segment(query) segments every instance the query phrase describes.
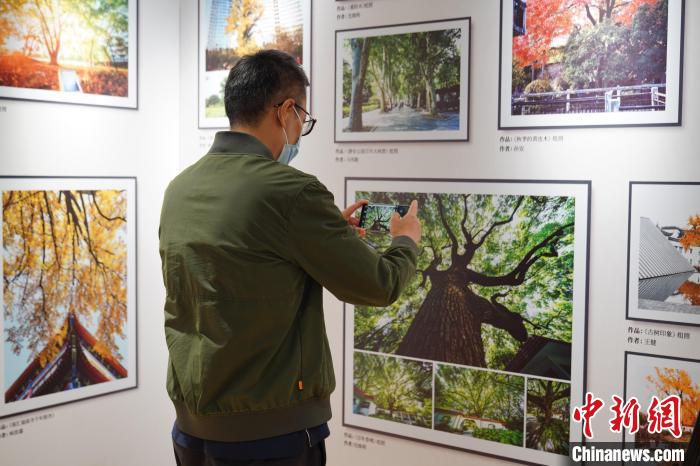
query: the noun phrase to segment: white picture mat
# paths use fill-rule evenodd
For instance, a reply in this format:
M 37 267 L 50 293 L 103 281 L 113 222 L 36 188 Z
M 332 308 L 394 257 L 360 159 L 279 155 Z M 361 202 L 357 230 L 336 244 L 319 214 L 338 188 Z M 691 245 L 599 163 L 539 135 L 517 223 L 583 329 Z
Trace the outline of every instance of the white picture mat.
M 632 319 L 642 319 L 683 324 L 700 325 L 700 313 L 694 314 L 678 312 L 643 309 L 639 307 L 638 291 L 639 281 L 639 249 L 640 217 L 649 217 L 655 225 L 667 221 L 675 223 L 683 219 L 683 211 L 687 212 L 688 216 L 692 214 L 700 214 L 700 184 L 632 183 L 630 193 L 629 271 L 628 278 L 628 317 Z M 686 226 L 687 222 L 682 225 L 673 225 L 680 227 Z
M 227 117 L 211 118 L 206 117 L 205 101 L 207 96 L 203 91 L 205 83 L 207 79 L 207 73 L 222 73 L 222 75 L 228 75 L 228 71 L 222 71 L 206 72 L 206 48 L 209 29 L 209 12 L 206 7 L 207 0 L 199 0 L 199 36 L 198 53 L 199 57 L 198 66 L 198 113 L 199 128 L 226 129 L 231 126 Z M 303 20 L 303 47 L 302 66 L 311 82 L 311 50 L 312 46 L 311 39 L 311 4 L 312 0 L 302 0 Z M 307 98 L 306 109 L 313 114 L 311 107 L 311 95 L 307 90 Z
M 432 140 L 469 140 L 468 122 L 470 95 L 469 75 L 470 51 L 470 19 L 459 20 L 437 21 L 396 26 L 376 27 L 355 30 L 337 31 L 335 48 L 336 52 L 335 105 L 335 137 L 337 142 L 374 141 L 402 141 L 413 140 L 417 141 Z M 460 93 L 459 126 L 458 130 L 412 131 L 343 132 L 343 45 L 346 39 L 361 38 L 412 33 L 444 30 L 448 29 L 461 29 L 461 36 L 458 42 L 460 50 Z
M 574 127 L 634 125 L 667 125 L 679 123 L 679 114 L 681 90 L 680 74 L 682 57 L 681 50 L 683 26 L 682 22 L 683 0 L 669 0 L 667 51 L 667 96 L 665 111 L 615 112 L 559 114 L 543 115 L 511 115 L 512 63 L 513 58 L 512 45 L 512 36 L 513 0 L 502 0 L 501 31 L 501 53 L 499 127 L 503 129 L 531 128 Z
M 588 238 L 588 206 L 589 186 L 584 182 L 575 184 L 530 182 L 522 183 L 503 181 L 431 181 L 409 180 L 346 179 L 346 206 L 356 201 L 355 195 L 356 191 L 375 192 L 448 193 L 472 193 L 501 195 L 556 196 L 575 197 L 574 252 L 573 321 L 571 351 L 571 382 L 570 402 L 572 407 L 582 405 L 585 375 L 586 317 Z M 345 424 L 429 442 L 521 460 L 545 464 L 569 464 L 566 456 L 433 430 L 369 417 L 353 413 L 354 306 L 345 304 L 344 346 L 343 412 Z M 570 420 L 570 442 L 580 442 L 582 438 L 581 425 Z M 541 377 L 502 371 L 496 371 L 535 379 Z M 414 359 L 401 356 L 402 359 Z
M 0 178 L 0 193 L 8 191 L 44 190 L 48 191 L 71 190 L 125 190 L 127 199 L 126 205 L 127 231 L 126 239 L 127 245 L 127 317 L 125 331 L 128 349 L 127 360 L 123 364 L 127 371 L 127 377 L 121 379 L 78 388 L 13 402 L 5 403 L 4 393 L 9 387 L 4 387 L 4 377 L 0 378 L 0 418 L 59 404 L 65 403 L 135 387 L 137 382 L 136 371 L 137 366 L 136 301 L 136 180 L 131 178 Z M 5 354 L 5 342 L 4 319 L 0 319 L 0 333 L 2 340 L 0 347 L 0 374 L 4 374 Z M 4 292 L 4 281 L 0 281 L 0 292 Z M 0 228 L 0 244 L 2 244 L 2 228 Z M 2 208 L 0 204 L 0 223 L 2 218 Z M 2 303 L 3 311 L 5 305 L 3 299 Z
M 138 41 L 137 0 L 128 0 L 128 92 L 127 97 L 60 91 L 0 86 L 0 97 L 18 99 L 68 103 L 114 107 L 137 108 L 138 99 L 137 95 L 138 89 L 137 85 L 138 69 Z

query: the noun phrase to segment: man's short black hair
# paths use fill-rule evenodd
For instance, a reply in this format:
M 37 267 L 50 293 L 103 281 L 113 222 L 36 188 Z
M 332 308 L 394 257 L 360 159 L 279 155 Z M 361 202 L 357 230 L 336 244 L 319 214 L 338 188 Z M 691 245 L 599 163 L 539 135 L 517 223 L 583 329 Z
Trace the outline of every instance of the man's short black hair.
M 224 99 L 226 113 L 231 125 L 240 124 L 253 126 L 258 123 L 270 105 L 274 105 L 288 98 L 293 98 L 298 101 L 305 96 L 305 91 L 309 81 L 304 71 L 292 56 L 285 52 L 277 50 L 263 50 L 254 54 L 243 56 L 230 71 L 225 87 Z

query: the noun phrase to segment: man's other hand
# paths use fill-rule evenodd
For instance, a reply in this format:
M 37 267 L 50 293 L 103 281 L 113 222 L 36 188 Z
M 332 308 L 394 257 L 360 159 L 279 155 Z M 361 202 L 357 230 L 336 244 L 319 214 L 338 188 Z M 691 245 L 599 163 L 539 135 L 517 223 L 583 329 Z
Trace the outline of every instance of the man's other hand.
M 403 236 L 407 236 L 413 240 L 418 245 L 421 239 L 422 229 L 420 221 L 417 216 L 418 208 L 418 203 L 414 199 L 411 203 L 407 213 L 402 218 L 397 211 L 392 216 L 390 223 L 390 232 L 392 237 Z

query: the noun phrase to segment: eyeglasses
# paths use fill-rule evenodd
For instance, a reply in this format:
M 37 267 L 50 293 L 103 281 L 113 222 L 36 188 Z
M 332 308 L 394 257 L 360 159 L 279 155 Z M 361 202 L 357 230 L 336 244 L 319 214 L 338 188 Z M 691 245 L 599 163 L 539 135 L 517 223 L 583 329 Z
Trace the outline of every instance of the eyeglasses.
M 299 105 L 295 103 L 294 107 L 302 111 L 306 115 L 302 123 L 302 129 L 301 136 L 305 136 L 309 134 L 313 129 L 318 119 L 313 118 L 309 112 Z M 279 108 L 284 102 L 274 105 L 275 108 Z

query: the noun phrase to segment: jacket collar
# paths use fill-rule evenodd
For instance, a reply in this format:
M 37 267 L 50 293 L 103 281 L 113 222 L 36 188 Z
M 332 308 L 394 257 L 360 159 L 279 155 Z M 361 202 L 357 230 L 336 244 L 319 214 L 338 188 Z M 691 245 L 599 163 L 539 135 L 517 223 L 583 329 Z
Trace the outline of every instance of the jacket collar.
M 267 147 L 258 139 L 253 136 L 246 133 L 231 131 L 221 131 L 216 133 L 213 144 L 207 154 L 219 153 L 217 154 L 252 154 L 265 157 L 269 159 L 274 160 L 273 156 Z

